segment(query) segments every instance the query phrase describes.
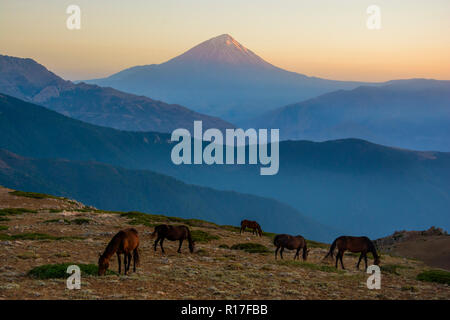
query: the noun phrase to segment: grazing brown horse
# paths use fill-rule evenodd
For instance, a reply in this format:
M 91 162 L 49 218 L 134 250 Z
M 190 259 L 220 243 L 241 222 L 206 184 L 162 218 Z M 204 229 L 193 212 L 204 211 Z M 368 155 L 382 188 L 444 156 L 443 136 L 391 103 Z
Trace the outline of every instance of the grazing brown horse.
M 365 266 L 367 270 L 367 253 L 370 252 L 373 254 L 374 260 L 374 265 L 379 265 L 380 259 L 377 253 L 374 245 L 372 241 L 368 238 L 364 236 L 363 237 L 341 236 L 334 240 L 327 255 L 324 257 L 326 258 L 329 256 L 333 257 L 333 254 L 336 247 L 338 248 L 338 252 L 336 258 L 335 267 L 338 268 L 338 259 L 341 263 L 342 269 L 346 269 L 344 267 L 342 258 L 346 250 L 355 253 L 361 253 L 356 267 L 359 269 L 360 263 L 363 257 L 365 261 Z
M 291 250 L 297 250 L 294 256 L 294 260 L 299 258 L 299 251 L 303 248 L 302 256 L 303 260 L 307 260 L 307 258 L 309 251 L 307 248 L 307 244 L 305 239 L 301 235 L 295 236 L 285 234 L 281 234 L 274 237 L 274 245 L 277 247 L 275 251 L 275 259 L 277 259 L 277 253 L 281 247 L 280 254 L 281 259 L 283 259 L 283 252 L 285 248 Z
M 156 252 L 158 242 L 160 243 L 161 251 L 165 253 L 163 246 L 163 242 L 166 238 L 169 240 L 174 241 L 179 240 L 179 247 L 177 251 L 179 253 L 181 253 L 181 247 L 184 240 L 187 239 L 189 244 L 189 249 L 191 253 L 193 253 L 195 245 L 194 241 L 192 240 L 191 233 L 188 227 L 183 225 L 179 226 L 174 226 L 168 225 L 162 224 L 164 225 L 159 225 L 155 227 L 154 231 L 151 236 L 151 238 L 157 237 L 157 238 L 154 244 L 154 249 Z
M 111 240 L 107 246 L 104 252 L 100 256 L 98 262 L 98 275 L 100 276 L 105 274 L 109 266 L 109 260 L 116 252 L 118 260 L 118 273 L 121 274 L 121 261 L 120 254 L 124 254 L 124 274 L 126 275 L 130 267 L 131 260 L 133 252 L 133 258 L 134 262 L 133 269 L 134 273 L 136 270 L 136 265 L 139 265 L 139 255 L 138 251 L 139 241 L 138 232 L 133 228 L 123 230 L 119 231 Z
M 241 222 L 241 226 L 240 233 L 245 232 L 245 230 L 247 227 L 253 229 L 252 235 L 253 234 L 259 234 L 260 238 L 262 235 L 262 230 L 259 224 L 255 221 L 246 220 L 242 220 Z

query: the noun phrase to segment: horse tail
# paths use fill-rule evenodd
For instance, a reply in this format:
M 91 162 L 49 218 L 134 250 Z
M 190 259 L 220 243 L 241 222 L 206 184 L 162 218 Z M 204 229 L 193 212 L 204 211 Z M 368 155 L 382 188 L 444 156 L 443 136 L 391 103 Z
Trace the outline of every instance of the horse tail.
M 370 253 L 371 251 L 375 260 L 375 262 L 377 262 L 378 261 L 379 263 L 379 258 L 380 258 L 378 254 L 377 253 L 376 247 L 375 246 L 373 242 L 369 239 L 368 242 L 368 250 Z M 378 263 L 376 263 L 374 263 L 376 264 Z
M 329 256 L 333 257 L 335 248 L 336 246 L 337 239 L 335 239 L 331 245 L 329 252 L 327 254 L 324 259 L 325 259 Z
M 158 234 L 160 228 L 158 227 L 160 226 L 155 226 L 154 230 L 155 231 L 150 234 L 150 239 L 154 239 Z
M 279 235 L 277 235 L 274 237 L 273 244 L 277 247 L 278 247 L 278 243 Z

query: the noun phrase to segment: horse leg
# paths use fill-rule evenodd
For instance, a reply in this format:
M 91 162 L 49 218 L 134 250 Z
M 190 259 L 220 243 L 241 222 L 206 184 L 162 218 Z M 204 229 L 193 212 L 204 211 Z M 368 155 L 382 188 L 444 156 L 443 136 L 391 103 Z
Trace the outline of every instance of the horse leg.
M 130 251 L 128 254 L 128 266 L 127 271 L 129 271 L 131 264 L 132 255 Z
M 136 272 L 136 260 L 137 250 L 139 249 L 135 248 L 137 249 L 134 249 L 133 254 L 133 272 Z
M 295 255 L 294 256 L 294 261 L 297 257 L 297 260 L 299 260 L 299 254 L 300 248 L 298 248 Z
M 181 253 L 181 249 L 183 241 L 183 239 L 182 239 L 180 240 L 179 241 L 179 247 L 177 252 L 180 253 Z
M 278 246 L 275 251 L 275 259 L 277 259 L 278 250 L 281 248 Z
M 338 266 L 339 253 L 339 251 L 336 256 L 335 263 L 335 267 L 337 270 Z
M 365 252 L 364 256 L 365 264 L 365 269 L 367 272 L 367 255 Z
M 118 263 L 118 272 L 120 276 L 121 270 L 121 260 L 120 255 L 121 254 L 117 253 Z
M 359 271 L 359 266 L 363 256 L 363 255 L 362 251 L 361 254 L 359 258 L 358 262 L 356 266 Z
M 158 236 L 154 243 L 154 251 L 157 251 L 157 246 L 159 239 L 160 241 L 160 236 L 159 238 Z
M 280 251 L 280 255 L 281 259 L 283 259 L 283 255 L 284 247 L 282 247 Z
M 345 268 L 343 264 L 343 258 L 344 252 L 340 253 L 340 260 L 342 268 L 342 269 L 346 269 Z
M 127 255 L 128 254 L 124 253 L 124 275 L 128 274 L 127 273 Z
M 160 245 L 162 253 L 165 254 L 164 248 L 163 247 L 163 243 L 164 239 L 163 237 L 160 241 Z

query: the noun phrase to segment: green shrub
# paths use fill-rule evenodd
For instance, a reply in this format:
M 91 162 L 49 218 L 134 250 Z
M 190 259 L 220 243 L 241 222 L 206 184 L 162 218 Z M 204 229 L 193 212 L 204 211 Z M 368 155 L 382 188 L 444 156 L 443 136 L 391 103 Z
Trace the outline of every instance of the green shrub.
M 60 264 L 51 264 L 39 266 L 32 269 L 28 272 L 28 276 L 38 279 L 66 278 L 70 275 L 67 272 L 67 268 L 71 265 L 76 265 L 80 268 L 82 277 L 84 275 L 98 276 L 98 266 L 94 264 L 87 264 L 65 263 Z M 108 275 L 117 274 L 109 269 L 106 274 Z
M 8 235 L 6 234 L 0 234 L 0 240 L 68 240 L 81 239 L 83 238 L 77 237 L 73 237 L 53 236 L 48 234 L 38 233 L 23 233 L 21 234 Z
M 0 216 L 0 221 L 7 222 L 5 221 L 10 221 L 10 219 L 5 217 Z
M 131 220 L 130 224 L 135 225 L 141 224 L 149 227 L 153 227 L 161 223 L 181 223 L 189 226 L 198 227 L 206 225 L 204 224 L 218 226 L 213 223 L 197 219 L 187 219 L 175 217 L 170 217 L 162 215 L 147 214 L 145 213 L 134 211 L 128 212 L 112 212 L 114 213 L 118 213 L 122 216 L 127 218 Z
M 217 247 L 224 249 L 230 249 L 230 247 L 226 244 L 221 244 Z
M 75 223 L 73 224 L 80 225 L 88 224 L 92 221 L 90 219 L 84 218 L 78 218 L 71 220 L 70 223 Z
M 304 268 L 312 270 L 316 270 L 325 272 L 342 273 L 343 273 L 343 271 L 335 268 L 334 266 L 324 265 L 320 265 L 303 261 L 285 260 L 277 260 L 277 262 L 276 263 L 281 265 L 288 266 L 295 266 Z
M 49 199 L 47 198 L 56 199 L 63 199 L 63 198 L 45 194 L 41 193 L 32 192 L 18 191 L 13 191 L 8 193 L 17 196 L 32 198 L 37 199 Z
M 6 208 L 4 209 L 0 209 L 0 216 L 15 215 L 19 215 L 25 213 L 35 213 L 38 211 L 22 208 Z
M 69 220 L 65 219 L 49 219 L 51 220 L 46 220 L 42 222 L 46 224 L 53 223 L 60 223 L 58 222 L 63 221 L 63 223 L 67 224 L 71 224 L 71 222 Z
M 417 280 L 431 282 L 435 282 L 450 285 L 450 272 L 443 270 L 439 270 L 435 269 L 437 270 L 428 270 L 421 273 L 417 275 Z
M 77 218 L 72 220 L 64 219 L 52 219 L 43 221 L 43 223 L 47 224 L 50 223 L 58 223 L 62 221 L 66 224 L 72 224 L 81 225 L 88 224 L 92 221 L 90 219 L 82 218 Z
M 267 232 L 263 232 L 263 236 L 265 236 L 273 240 L 277 234 L 275 233 Z
M 229 225 L 224 225 L 222 226 L 221 227 L 221 228 L 226 230 L 229 231 L 234 232 L 238 232 L 240 231 L 240 227 L 233 226 Z
M 208 242 L 212 240 L 216 240 L 220 239 L 219 237 L 211 234 L 207 232 L 200 230 L 191 230 L 191 234 L 192 238 L 195 242 L 204 243 Z
M 393 274 L 396 275 L 401 275 L 398 273 L 398 269 L 406 269 L 407 267 L 400 265 L 391 264 L 387 264 L 385 265 L 381 265 L 380 268 L 382 272 L 387 273 Z
M 0 231 L 7 230 L 9 227 L 8 226 L 0 225 Z
M 328 249 L 329 246 L 327 244 L 311 240 L 306 240 L 307 244 L 307 247 L 312 248 L 321 248 Z
M 231 246 L 231 249 L 234 250 L 242 250 L 249 253 L 269 253 L 270 251 L 268 248 L 263 245 L 256 243 L 239 243 L 241 244 L 236 244 Z
M 413 286 L 402 286 L 401 289 L 401 291 L 406 291 L 417 292 L 418 290 Z

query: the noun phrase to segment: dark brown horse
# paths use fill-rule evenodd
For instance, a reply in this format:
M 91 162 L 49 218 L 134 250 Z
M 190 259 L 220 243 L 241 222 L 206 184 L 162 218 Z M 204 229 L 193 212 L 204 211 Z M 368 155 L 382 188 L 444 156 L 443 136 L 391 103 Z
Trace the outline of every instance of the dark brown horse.
M 294 256 L 294 260 L 299 258 L 299 251 L 303 248 L 302 256 L 303 260 L 307 260 L 307 258 L 309 251 L 307 248 L 307 244 L 305 239 L 301 235 L 295 236 L 285 234 L 281 234 L 274 237 L 274 245 L 276 246 L 275 255 L 275 259 L 277 259 L 277 253 L 281 247 L 280 254 L 281 259 L 283 259 L 283 252 L 285 248 L 289 250 L 296 250 L 296 254 Z
M 245 232 L 245 230 L 247 227 L 253 229 L 252 235 L 253 234 L 259 234 L 260 238 L 262 235 L 262 230 L 259 224 L 255 221 L 246 220 L 242 220 L 241 222 L 241 226 L 240 233 Z
M 338 248 L 338 252 L 336 258 L 335 267 L 338 268 L 338 259 L 341 263 L 342 269 L 345 269 L 343 263 L 342 259 L 345 251 L 348 250 L 354 253 L 361 253 L 356 267 L 359 269 L 360 263 L 363 257 L 365 261 L 365 266 L 367 270 L 367 253 L 370 252 L 373 254 L 375 266 L 380 264 L 380 258 L 377 253 L 374 245 L 372 241 L 368 238 L 364 236 L 363 237 L 341 236 L 334 240 L 327 255 L 324 257 L 326 258 L 329 256 L 333 257 L 333 254 L 336 247 Z
M 131 260 L 133 252 L 133 258 L 134 262 L 133 269 L 134 273 L 136 270 L 136 265 L 139 265 L 139 255 L 138 251 L 139 241 L 138 232 L 133 228 L 123 230 L 119 231 L 111 240 L 107 246 L 104 252 L 100 256 L 98 262 L 98 275 L 100 276 L 105 274 L 109 266 L 109 260 L 116 252 L 118 260 L 118 273 L 121 274 L 121 261 L 120 254 L 124 254 L 124 274 L 126 275 L 130 267 Z
M 189 249 L 191 253 L 193 253 L 195 245 L 194 241 L 192 240 L 191 233 L 188 227 L 183 225 L 179 226 L 174 226 L 168 225 L 162 224 L 164 225 L 159 225 L 155 227 L 154 231 L 151 236 L 151 238 L 157 237 L 157 238 L 154 244 L 154 249 L 156 252 L 158 242 L 160 243 L 161 251 L 165 253 L 163 246 L 164 239 L 167 239 L 173 241 L 179 240 L 179 247 L 177 251 L 179 253 L 181 253 L 181 247 L 184 240 L 187 239 L 189 244 Z

